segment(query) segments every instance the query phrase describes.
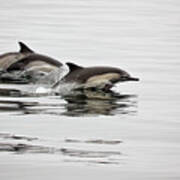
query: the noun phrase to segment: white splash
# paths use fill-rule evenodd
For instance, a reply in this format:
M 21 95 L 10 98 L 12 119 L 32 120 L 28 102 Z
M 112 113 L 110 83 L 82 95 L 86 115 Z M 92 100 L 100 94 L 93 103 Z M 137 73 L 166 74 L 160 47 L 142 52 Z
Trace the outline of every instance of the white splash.
M 35 90 L 36 95 L 37 94 L 49 94 L 53 91 L 52 90 L 51 88 L 39 87 Z
M 57 87 L 51 91 L 55 92 L 53 93 L 57 93 L 61 95 L 67 95 L 72 93 L 74 89 L 76 89 L 80 87 L 80 85 L 79 84 L 75 82 L 71 83 L 66 83 L 62 82 L 60 83 L 59 83 L 58 87 Z
M 38 82 L 38 84 L 47 84 L 51 85 L 57 82 L 61 79 L 66 75 L 68 71 L 66 66 L 64 65 L 62 66 L 56 70 L 55 70 L 51 72 L 47 75 L 45 77 L 41 78 L 40 79 Z

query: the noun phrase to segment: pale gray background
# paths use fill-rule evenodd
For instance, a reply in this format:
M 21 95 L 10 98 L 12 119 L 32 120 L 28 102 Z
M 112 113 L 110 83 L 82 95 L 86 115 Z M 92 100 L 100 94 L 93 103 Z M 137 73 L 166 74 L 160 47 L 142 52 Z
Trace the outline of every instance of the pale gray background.
M 85 66 L 100 65 L 108 65 L 121 67 L 142 80 L 138 83 L 119 84 L 114 90 L 124 93 L 135 94 L 136 98 L 130 99 L 130 103 L 134 101 L 133 113 L 124 113 L 117 109 L 112 112 L 113 116 L 100 115 L 94 116 L 72 117 L 39 113 L 40 114 L 19 115 L 19 112 L 0 112 L 0 132 L 37 137 L 44 140 L 35 143 L 46 145 L 96 151 L 100 150 L 107 151 L 117 151 L 123 154 L 115 158 L 116 164 L 99 164 L 88 160 L 96 161 L 96 158 L 89 158 L 67 157 L 60 154 L 28 154 L 16 155 L 12 153 L 0 153 L 0 179 L 6 180 L 15 179 L 21 180 L 32 179 L 119 179 L 144 179 L 171 180 L 180 178 L 180 154 L 179 133 L 180 103 L 179 99 L 180 93 L 179 85 L 180 75 L 180 0 L 128 0 L 124 1 L 116 0 L 33 0 L 29 1 L 18 0 L 14 1 L 8 0 L 0 0 L 0 53 L 18 50 L 17 41 L 23 41 L 36 51 L 55 57 L 63 62 L 72 61 Z M 92 139 L 123 140 L 123 144 L 113 145 L 99 145 L 95 144 L 89 145 L 81 143 L 68 144 L 64 143 L 65 138 L 84 140 Z M 59 103 L 61 107 L 57 111 L 62 113 L 66 111 L 64 100 L 50 97 L 32 98 L 1 98 L 0 99 L 20 100 Z M 0 84 L 1 88 L 5 86 Z

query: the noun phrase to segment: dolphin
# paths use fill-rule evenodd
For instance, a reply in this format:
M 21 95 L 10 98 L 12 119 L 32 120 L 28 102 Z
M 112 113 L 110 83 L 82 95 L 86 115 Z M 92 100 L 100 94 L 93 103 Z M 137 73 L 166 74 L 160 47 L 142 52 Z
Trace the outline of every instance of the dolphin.
M 93 67 L 83 67 L 73 63 L 69 62 L 65 64 L 69 67 L 69 70 L 68 74 L 64 76 L 61 80 L 56 83 L 53 87 L 57 87 L 60 83 L 76 83 L 79 85 L 78 88 L 86 89 L 100 89 L 105 91 L 109 91 L 114 85 L 115 84 L 119 82 L 132 81 L 139 81 L 139 78 L 137 78 L 130 76 L 130 74 L 123 70 L 118 68 L 112 67 L 97 66 Z
M 3 74 L 1 71 L 0 79 L 6 82 L 6 81 L 10 82 L 12 79 L 12 82 L 20 80 L 26 81 L 26 83 L 31 82 L 35 82 L 50 74 L 52 72 L 59 69 L 63 64 L 57 60 L 54 59 L 50 57 L 40 54 L 36 53 L 23 43 L 19 42 L 20 47 L 20 51 L 19 52 L 11 53 L 7 53 L 3 55 L 0 56 L 0 67 L 3 71 L 7 72 Z M 52 80 L 55 81 L 55 80 L 56 79 Z
M 28 56 L 29 55 L 35 52 L 32 50 L 22 42 L 18 42 L 20 47 L 20 48 L 19 52 L 11 52 L 5 53 L 1 55 L 0 56 L 0 69 L 6 71 L 9 66 L 21 59 Z
M 58 74 L 62 69 L 59 68 L 64 65 L 60 62 L 59 61 L 47 56 L 39 54 L 30 54 L 30 55 L 26 57 L 21 59 L 15 63 L 8 67 L 7 72 L 16 72 L 16 71 L 20 72 L 21 76 L 26 78 L 31 82 L 38 82 L 46 79 L 48 81 L 44 81 L 44 83 L 54 83 L 59 79 Z M 51 82 L 46 82 L 49 81 Z

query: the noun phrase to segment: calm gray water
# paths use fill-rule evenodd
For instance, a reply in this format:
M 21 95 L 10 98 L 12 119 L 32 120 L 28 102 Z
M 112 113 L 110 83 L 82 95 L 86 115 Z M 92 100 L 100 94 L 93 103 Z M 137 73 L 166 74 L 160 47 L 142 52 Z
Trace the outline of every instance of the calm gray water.
M 179 111 L 180 103 L 180 87 L 179 83 L 180 75 L 180 23 L 180 0 L 128 0 L 124 1 L 112 0 L 56 0 L 52 1 L 48 0 L 14 1 L 1 1 L 0 10 L 0 53 L 18 50 L 17 41 L 23 41 L 36 51 L 54 57 L 62 62 L 72 61 L 84 66 L 101 65 L 108 65 L 122 68 L 142 80 L 137 83 L 118 84 L 113 90 L 123 96 L 109 100 L 93 100 L 65 99 L 59 96 L 30 96 L 22 97 L 15 93 L 8 95 L 0 96 L 0 179 L 7 180 L 14 179 L 23 180 L 36 178 L 41 179 L 86 179 L 150 179 L 165 180 L 180 179 L 180 131 Z M 23 88 L 23 90 L 33 89 L 36 87 L 22 87 L 22 85 L 5 85 L 1 84 L 0 88 Z

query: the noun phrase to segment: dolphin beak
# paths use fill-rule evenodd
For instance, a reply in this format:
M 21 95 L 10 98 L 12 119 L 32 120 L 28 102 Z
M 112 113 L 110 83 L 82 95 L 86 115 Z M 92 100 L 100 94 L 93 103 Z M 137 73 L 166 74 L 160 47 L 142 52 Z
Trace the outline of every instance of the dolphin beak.
M 130 78 L 129 76 L 128 81 L 139 81 L 139 78 L 131 77 Z

